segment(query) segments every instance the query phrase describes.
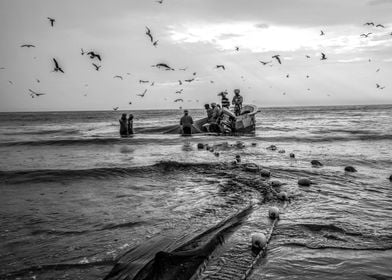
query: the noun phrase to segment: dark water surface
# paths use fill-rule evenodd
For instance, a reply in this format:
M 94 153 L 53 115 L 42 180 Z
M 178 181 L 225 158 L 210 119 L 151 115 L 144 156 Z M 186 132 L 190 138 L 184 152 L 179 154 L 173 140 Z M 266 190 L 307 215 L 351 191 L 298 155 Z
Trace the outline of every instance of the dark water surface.
M 392 173 L 392 106 L 380 106 L 361 106 L 282 108 L 264 108 L 257 116 L 257 129 L 255 135 L 231 137 L 200 135 L 185 138 L 177 135 L 160 134 L 155 128 L 179 122 L 181 111 L 134 111 L 136 128 L 151 128 L 152 133 L 145 132 L 126 139 L 118 138 L 118 118 L 121 112 L 0 113 L 0 279 L 102 279 L 113 267 L 115 259 L 136 246 L 142 247 L 163 236 L 175 240 L 205 230 L 250 205 L 254 206 L 251 214 L 199 276 L 198 279 L 218 279 L 230 274 L 230 279 L 241 279 L 240 258 L 245 266 L 250 254 L 250 235 L 255 232 L 267 233 L 271 225 L 266 213 L 271 205 L 277 205 L 283 212 L 273 231 L 266 256 L 255 263 L 248 279 L 392 279 L 392 183 L 387 179 Z M 281 189 L 289 193 L 292 201 L 284 205 L 275 199 L 265 199 L 266 194 L 258 188 L 259 175 L 230 164 L 238 153 L 244 163 L 255 163 L 264 168 L 271 170 L 272 176 L 266 183 L 278 179 L 282 184 Z M 214 145 L 220 156 L 196 147 L 198 142 Z M 297 180 L 303 177 L 309 178 L 315 183 L 309 187 L 298 186 Z M 321 168 L 313 168 L 309 162 L 315 158 L 324 164 Z M 205 116 L 203 110 L 190 110 L 195 119 Z M 359 172 L 351 173 L 343 171 L 346 165 L 353 165 Z M 265 149 L 272 144 L 276 145 L 281 152 Z M 236 141 L 242 141 L 245 147 L 236 147 Z M 295 159 L 289 157 L 289 153 L 295 153 Z

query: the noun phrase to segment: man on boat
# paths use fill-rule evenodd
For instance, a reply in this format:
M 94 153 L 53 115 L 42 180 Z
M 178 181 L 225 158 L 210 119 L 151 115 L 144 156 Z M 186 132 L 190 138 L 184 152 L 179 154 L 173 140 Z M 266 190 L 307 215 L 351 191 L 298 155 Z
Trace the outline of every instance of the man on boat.
M 191 135 L 192 133 L 192 129 L 193 121 L 192 117 L 188 115 L 188 110 L 184 110 L 184 115 L 180 120 L 180 124 L 182 127 L 183 136 L 184 135 Z
M 224 108 L 229 109 L 230 105 L 230 101 L 229 100 L 226 96 L 228 93 L 225 91 L 221 92 L 217 95 L 220 96 L 221 96 L 221 102 L 222 108 Z
M 243 99 L 244 98 L 240 95 L 240 91 L 239 89 L 235 89 L 234 92 L 235 94 L 232 100 L 232 104 L 234 105 L 234 112 L 236 116 L 240 115 L 242 107 Z
M 207 121 L 208 123 L 212 121 L 213 111 L 212 107 L 211 109 L 210 106 L 208 103 L 204 105 L 205 109 L 206 109 L 207 117 Z
M 219 108 L 217 107 L 216 103 L 211 103 L 212 113 L 212 114 L 211 122 L 215 123 L 217 120 L 219 116 L 220 112 Z

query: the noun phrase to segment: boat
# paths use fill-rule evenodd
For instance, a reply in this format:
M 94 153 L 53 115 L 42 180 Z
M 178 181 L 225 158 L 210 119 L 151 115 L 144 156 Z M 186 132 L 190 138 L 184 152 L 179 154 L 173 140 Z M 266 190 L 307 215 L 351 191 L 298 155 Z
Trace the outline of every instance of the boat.
M 230 135 L 252 133 L 255 131 L 256 123 L 256 115 L 259 111 L 256 105 L 244 105 L 241 110 L 240 115 L 236 116 L 233 112 L 228 109 L 224 108 L 222 110 L 223 113 L 220 125 L 214 124 L 209 124 L 207 121 L 207 117 L 198 120 L 194 122 L 192 129 L 192 134 L 210 133 Z M 136 129 L 136 133 L 152 133 L 175 134 L 180 134 L 182 133 L 180 125 L 171 125 L 163 127 L 157 128 Z

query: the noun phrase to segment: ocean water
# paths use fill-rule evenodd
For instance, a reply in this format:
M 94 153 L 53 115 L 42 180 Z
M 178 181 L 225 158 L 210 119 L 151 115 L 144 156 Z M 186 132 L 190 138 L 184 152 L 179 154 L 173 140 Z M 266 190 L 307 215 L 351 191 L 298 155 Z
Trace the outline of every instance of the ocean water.
M 0 113 L 0 279 L 102 279 L 111 271 L 118 258 L 124 254 L 136 258 L 135 248 L 152 258 L 152 245 L 163 248 L 202 232 L 251 205 L 253 210 L 209 262 L 197 279 L 221 279 L 225 275 L 232 275 L 227 279 L 241 279 L 247 266 L 247 279 L 383 279 L 392 279 L 392 184 L 389 180 L 392 170 L 392 105 L 377 106 L 302 107 L 286 108 L 262 108 L 256 119 L 256 134 L 239 136 L 196 135 L 189 137 L 161 133 L 160 127 L 177 124 L 182 112 L 177 110 L 134 111 L 136 134 L 128 138 L 119 138 L 118 119 L 122 111 L 84 112 Z M 257 232 L 267 233 L 272 231 L 266 254 L 256 261 L 251 252 L 250 236 Z M 290 198 L 289 202 L 281 202 L 263 186 L 270 186 L 272 181 L 279 181 L 278 191 L 286 191 Z M 271 178 L 265 178 L 244 168 L 251 162 L 271 171 Z M 280 220 L 274 225 L 266 214 L 270 206 L 278 206 L 281 211 Z M 210 144 L 219 155 L 197 148 L 198 143 Z M 306 177 L 315 183 L 308 187 L 298 186 L 297 180 Z M 189 110 L 194 119 L 204 117 L 204 110 Z M 310 164 L 310 160 L 318 160 L 324 165 L 316 168 Z M 345 172 L 344 167 L 350 165 L 358 170 L 354 173 Z M 241 156 L 241 164 L 231 164 L 237 154 Z M 266 148 L 275 144 L 278 149 L 273 151 Z M 295 158 L 290 158 L 289 153 L 295 153 Z M 244 145 L 236 145 L 239 140 Z

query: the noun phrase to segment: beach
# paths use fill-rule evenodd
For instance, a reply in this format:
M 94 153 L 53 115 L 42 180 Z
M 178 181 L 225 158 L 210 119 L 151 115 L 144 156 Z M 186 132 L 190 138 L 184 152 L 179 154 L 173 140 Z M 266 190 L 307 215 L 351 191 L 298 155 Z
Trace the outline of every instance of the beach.
M 103 279 L 123 254 L 131 255 L 134 248 L 148 252 L 152 243 L 164 237 L 181 245 L 180 240 L 204 231 L 251 205 L 252 211 L 200 274 L 197 279 L 218 279 L 232 270 L 231 279 L 242 279 L 245 267 L 252 267 L 247 279 L 383 279 L 392 278 L 392 183 L 388 180 L 392 172 L 392 105 L 334 106 L 261 108 L 261 112 L 256 115 L 256 133 L 240 136 L 194 135 L 190 137 L 159 133 L 159 127 L 177 124 L 183 112 L 179 110 L 152 110 L 132 111 L 136 135 L 120 139 L 118 119 L 123 111 L 0 113 L 0 226 L 1 230 L 0 253 L 0 279 Z M 255 256 L 251 254 L 251 235 L 256 232 L 267 233 L 272 224 L 267 211 L 272 205 L 281 208 L 280 219 L 274 227 L 265 256 L 252 265 Z M 277 190 L 288 193 L 290 201 L 282 202 L 260 185 L 269 185 L 278 180 Z M 246 168 L 250 164 L 254 164 L 272 173 L 268 179 Z M 205 116 L 204 110 L 188 110 L 195 120 Z M 197 149 L 197 143 L 209 144 L 219 156 L 205 149 Z M 297 183 L 300 178 L 308 178 L 314 183 L 309 186 L 301 186 Z M 323 166 L 312 167 L 311 160 L 319 160 Z M 358 172 L 345 172 L 345 166 L 353 166 Z M 242 161 L 234 165 L 236 155 L 240 155 Z M 243 269 L 236 264 L 239 259 L 244 260 Z M 276 150 L 266 149 L 275 144 Z

